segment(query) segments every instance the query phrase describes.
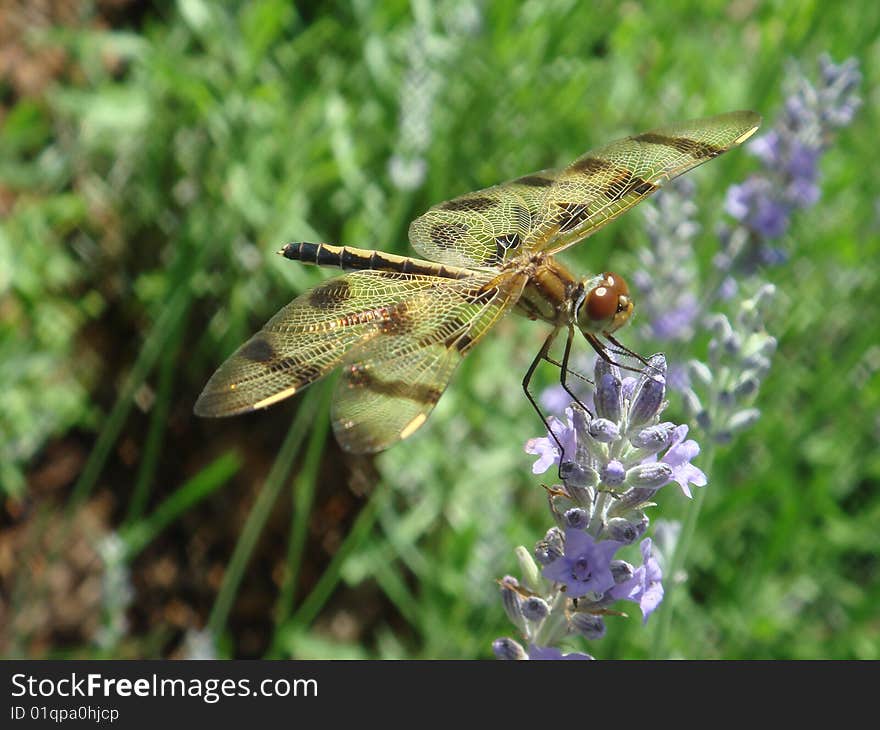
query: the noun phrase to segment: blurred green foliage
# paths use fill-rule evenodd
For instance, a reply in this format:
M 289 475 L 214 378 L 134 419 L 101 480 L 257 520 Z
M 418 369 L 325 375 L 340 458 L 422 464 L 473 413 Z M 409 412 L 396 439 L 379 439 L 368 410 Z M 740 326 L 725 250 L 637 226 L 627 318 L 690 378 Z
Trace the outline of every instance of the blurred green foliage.
M 327 398 L 286 404 L 244 421 L 196 422 L 189 410 L 205 380 L 233 349 L 294 295 L 327 275 L 273 255 L 286 240 L 320 240 L 405 253 L 407 222 L 435 201 L 574 158 L 591 146 L 668 121 L 749 107 L 771 119 L 783 99 L 786 63 L 793 59 L 809 71 L 823 50 L 839 61 L 855 55 L 863 66 L 865 107 L 824 158 L 822 200 L 796 220 L 786 240 L 792 261 L 766 274 L 781 293 L 770 327 L 781 347 L 757 403 L 765 414 L 759 424 L 716 457 L 669 643 L 673 656 L 732 658 L 878 658 L 880 411 L 878 184 L 867 163 L 876 156 L 880 6 L 774 2 L 586 3 L 368 2 L 305 4 L 263 0 L 243 4 L 184 0 L 105 30 L 93 26 L 34 29 L 30 47 L 63 47 L 72 70 L 40 95 L 15 97 L 0 128 L 0 186 L 10 205 L 0 227 L 0 481 L 10 500 L 27 500 L 29 478 L 51 444 L 71 438 L 85 449 L 70 500 L 51 503 L 62 518 L 93 494 L 112 493 L 115 506 L 108 526 L 132 541 L 125 557 L 137 575 L 137 554 L 178 519 L 220 520 L 243 535 L 212 611 L 193 610 L 192 628 L 208 625 L 223 656 L 468 658 L 489 656 L 492 638 L 510 633 L 494 580 L 516 569 L 512 548 L 535 543 L 549 525 L 545 498 L 521 444 L 541 431 L 518 386 L 543 333 L 540 326 L 509 318 L 469 357 L 423 431 L 377 459 L 379 479 L 344 532 L 328 543 L 312 492 L 349 490 L 333 444 L 292 431 L 270 474 L 269 466 L 297 409 L 309 407 L 309 433 L 323 421 Z M 246 594 L 239 581 L 282 492 L 289 528 L 267 548 L 283 567 L 274 601 L 257 608 L 268 626 L 253 650 L 244 641 L 248 628 L 226 619 Z M 696 172 L 704 233 L 695 256 L 709 267 L 725 189 L 756 165 L 739 151 Z M 644 238 L 639 213 L 632 213 L 567 257 L 576 271 L 626 267 Z M 653 625 L 610 619 L 608 637 L 588 649 L 599 657 L 647 657 Z M 101 649 L 103 656 L 163 655 L 181 648 L 166 626 L 139 621 L 126 641 Z M 201 506 L 264 485 L 251 517 Z M 685 500 L 671 490 L 661 498 L 656 516 L 681 518 Z M 181 531 L 172 533 L 184 571 L 192 548 Z M 304 453 L 325 446 L 325 466 Z M 271 564 L 257 561 L 248 570 L 269 573 Z M 370 473 L 355 459 L 352 474 Z M 26 636 L 13 652 L 28 653 Z

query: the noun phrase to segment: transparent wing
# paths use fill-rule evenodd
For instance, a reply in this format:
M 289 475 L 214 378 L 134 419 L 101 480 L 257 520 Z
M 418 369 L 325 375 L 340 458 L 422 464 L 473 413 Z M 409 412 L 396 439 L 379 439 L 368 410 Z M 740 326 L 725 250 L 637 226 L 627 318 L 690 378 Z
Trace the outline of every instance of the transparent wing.
M 457 281 L 456 286 L 426 294 L 431 302 L 423 302 L 420 307 L 426 315 L 429 309 L 434 316 L 417 316 L 410 331 L 388 333 L 365 342 L 352 350 L 346 357 L 334 395 L 331 413 L 333 427 L 338 441 L 348 452 L 365 453 L 383 450 L 397 441 L 408 437 L 422 426 L 442 394 L 460 361 L 517 299 L 525 280 L 480 291 Z
M 451 265 L 470 267 L 496 267 L 521 253 L 522 245 L 538 221 L 544 208 L 547 191 L 553 184 L 559 170 L 545 170 L 465 195 L 434 206 L 410 224 L 409 239 L 414 249 L 426 258 Z
M 456 364 L 514 300 L 514 295 L 497 286 L 486 288 L 491 279 L 490 273 L 459 280 L 433 276 L 359 270 L 323 283 L 283 307 L 262 329 L 232 355 L 210 379 L 195 406 L 197 416 L 228 416 L 266 407 L 295 394 L 342 364 L 346 366 L 334 399 L 334 427 L 341 444 L 350 451 L 377 451 L 417 430 L 445 388 Z
M 615 141 L 583 155 L 559 173 L 553 186 L 549 188 L 537 223 L 523 244 L 523 250 L 557 252 L 585 238 L 659 189 L 664 183 L 744 142 L 758 129 L 761 119 L 755 112 L 739 111 L 706 118 L 681 122 Z
M 565 168 L 545 170 L 462 196 L 433 207 L 412 222 L 409 232 L 411 244 L 422 255 L 433 260 L 456 266 L 495 267 L 520 254 L 544 250 L 556 252 L 583 239 L 657 190 L 667 181 L 745 141 L 760 126 L 760 116 L 748 110 L 674 124 L 616 141 L 585 154 Z

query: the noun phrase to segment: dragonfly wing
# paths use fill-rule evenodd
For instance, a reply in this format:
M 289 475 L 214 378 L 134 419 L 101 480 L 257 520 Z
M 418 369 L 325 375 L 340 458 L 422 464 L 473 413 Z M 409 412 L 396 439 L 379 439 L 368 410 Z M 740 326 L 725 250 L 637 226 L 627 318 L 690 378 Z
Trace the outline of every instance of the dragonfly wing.
M 331 412 L 332 423 L 338 441 L 346 450 L 357 453 L 368 453 L 383 450 L 397 441 L 408 437 L 422 426 L 442 394 L 461 360 L 517 299 L 526 281 L 511 281 L 478 293 L 468 279 L 429 293 L 425 300 L 415 304 L 411 326 L 404 331 L 389 331 L 364 342 L 347 355 L 335 390 Z
M 435 206 L 411 223 L 409 234 L 412 247 L 427 258 L 451 265 L 471 267 L 496 267 L 518 255 L 540 251 L 556 252 L 585 238 L 660 188 L 665 182 L 742 143 L 756 131 L 762 119 L 754 112 L 741 111 L 677 123 L 616 141 L 583 155 L 565 168 L 545 170 L 455 198 Z
M 402 325 L 432 291 L 460 283 L 454 280 L 439 277 L 366 270 L 355 272 L 331 279 L 302 294 L 278 312 L 260 331 L 244 344 L 219 368 L 206 385 L 195 406 L 195 414 L 202 416 L 229 416 L 262 408 L 289 397 L 325 375 L 342 362 L 347 352 L 356 346 Z
M 523 250 L 555 253 L 585 238 L 659 189 L 664 183 L 744 142 L 757 130 L 762 118 L 753 112 L 740 111 L 674 124 L 619 140 L 585 154 L 558 173 L 555 184 L 548 190 L 539 219 L 523 245 Z
M 366 270 L 328 280 L 288 304 L 219 368 L 206 385 L 195 406 L 197 416 L 228 416 L 265 407 L 291 396 L 343 364 L 343 372 L 336 389 L 332 411 L 333 427 L 342 446 L 352 452 L 376 452 L 413 433 L 424 421 L 444 391 L 457 364 L 518 297 L 525 282 L 520 279 L 493 281 L 493 273 L 477 273 L 466 279 Z
M 426 258 L 450 265 L 470 267 L 496 267 L 521 253 L 521 247 L 543 211 L 546 194 L 559 171 L 545 170 L 491 187 L 464 195 L 434 206 L 410 224 L 409 238 L 413 248 Z

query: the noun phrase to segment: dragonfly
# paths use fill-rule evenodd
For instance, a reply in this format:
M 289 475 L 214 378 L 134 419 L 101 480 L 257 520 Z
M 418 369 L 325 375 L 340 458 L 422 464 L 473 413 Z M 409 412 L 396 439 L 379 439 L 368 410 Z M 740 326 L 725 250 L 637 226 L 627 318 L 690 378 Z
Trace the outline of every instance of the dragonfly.
M 521 381 L 527 399 L 548 425 L 529 388 L 535 370 L 544 360 L 560 367 L 560 381 L 568 391 L 569 357 L 577 331 L 607 361 L 613 353 L 635 356 L 646 366 L 647 361 L 620 343 L 613 335 L 632 317 L 634 302 L 624 277 L 608 271 L 577 278 L 554 256 L 588 237 L 681 174 L 743 143 L 758 129 L 762 118 L 752 111 L 738 111 L 673 124 L 617 140 L 586 153 L 564 167 L 543 170 L 437 204 L 410 223 L 409 241 L 423 259 L 324 243 L 290 242 L 277 253 L 291 260 L 341 269 L 348 273 L 324 281 L 286 305 L 222 364 L 209 380 L 193 408 L 198 416 L 221 417 L 262 409 L 293 396 L 338 368 L 341 372 L 331 400 L 331 420 L 336 439 L 347 452 L 376 453 L 415 433 L 426 421 L 462 361 L 492 327 L 511 311 L 551 324 L 551 330 Z M 562 331 L 566 337 L 561 363 L 550 356 L 552 346 Z

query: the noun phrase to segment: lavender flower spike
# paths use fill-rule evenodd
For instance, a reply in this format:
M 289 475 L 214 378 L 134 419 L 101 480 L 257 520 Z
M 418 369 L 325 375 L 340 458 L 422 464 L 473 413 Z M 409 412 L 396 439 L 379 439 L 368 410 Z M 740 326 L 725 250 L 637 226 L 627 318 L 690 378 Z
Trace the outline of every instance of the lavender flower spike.
M 597 358 L 594 376 L 598 384 L 595 401 L 603 417 L 592 418 L 575 404 L 566 410 L 566 424 L 552 416 L 548 419 L 552 430 L 564 447 L 566 461 L 575 460 L 577 469 L 566 470 L 571 473 L 595 475 L 598 488 L 624 495 L 628 488 L 650 488 L 654 490 L 675 481 L 689 497 L 689 485 L 706 486 L 706 475 L 689 462 L 699 454 L 699 447 L 694 440 L 683 441 L 688 427 L 659 423 L 659 415 L 664 409 L 666 362 L 664 355 L 653 355 L 640 377 L 621 377 L 620 369 Z M 532 466 L 533 473 L 543 473 L 561 461 L 556 441 L 549 436 L 528 440 L 525 451 L 540 457 Z M 658 461 L 657 454 L 665 444 L 669 449 Z
M 592 658 L 586 654 L 564 654 L 558 645 L 572 637 L 595 642 L 604 636 L 611 605 L 622 600 L 638 602 L 645 620 L 663 599 L 662 573 L 650 538 L 643 538 L 650 524 L 646 512 L 657 489 L 674 482 L 690 497 L 690 486 L 706 486 L 707 476 L 691 462 L 699 453 L 699 445 L 688 437 L 688 426 L 659 421 L 666 404 L 666 361 L 664 355 L 654 355 L 638 377 L 623 377 L 619 368 L 599 358 L 594 368 L 594 416 L 575 403 L 565 410 L 566 420 L 547 419 L 564 452 L 550 436 L 529 440 L 525 451 L 538 457 L 532 468 L 539 474 L 564 460 L 561 484 L 554 485 L 549 497 L 555 524 L 538 543 L 531 555 L 522 546 L 516 550 L 525 579 L 522 585 L 509 576 L 500 581 L 505 610 L 522 635 L 522 645 L 509 638 L 498 639 L 492 647 L 499 658 L 532 659 Z M 616 555 L 632 548 L 641 539 L 642 564 L 636 568 Z
M 857 89 L 861 82 L 861 75 L 855 58 L 836 66 L 826 54 L 819 58 L 820 78 L 813 84 L 796 66 L 789 75 L 790 89 L 782 110 L 772 130 L 752 141 L 747 147 L 762 163 L 765 170 L 728 189 L 725 208 L 728 214 L 737 221 L 737 225 L 722 227 L 719 233 L 724 250 L 716 259 L 717 266 L 724 272 L 741 271 L 752 273 L 757 267 L 782 263 L 786 257 L 783 250 L 769 243 L 787 232 L 793 211 L 816 205 L 820 196 L 819 160 L 832 141 L 834 131 L 849 124 L 861 104 Z

